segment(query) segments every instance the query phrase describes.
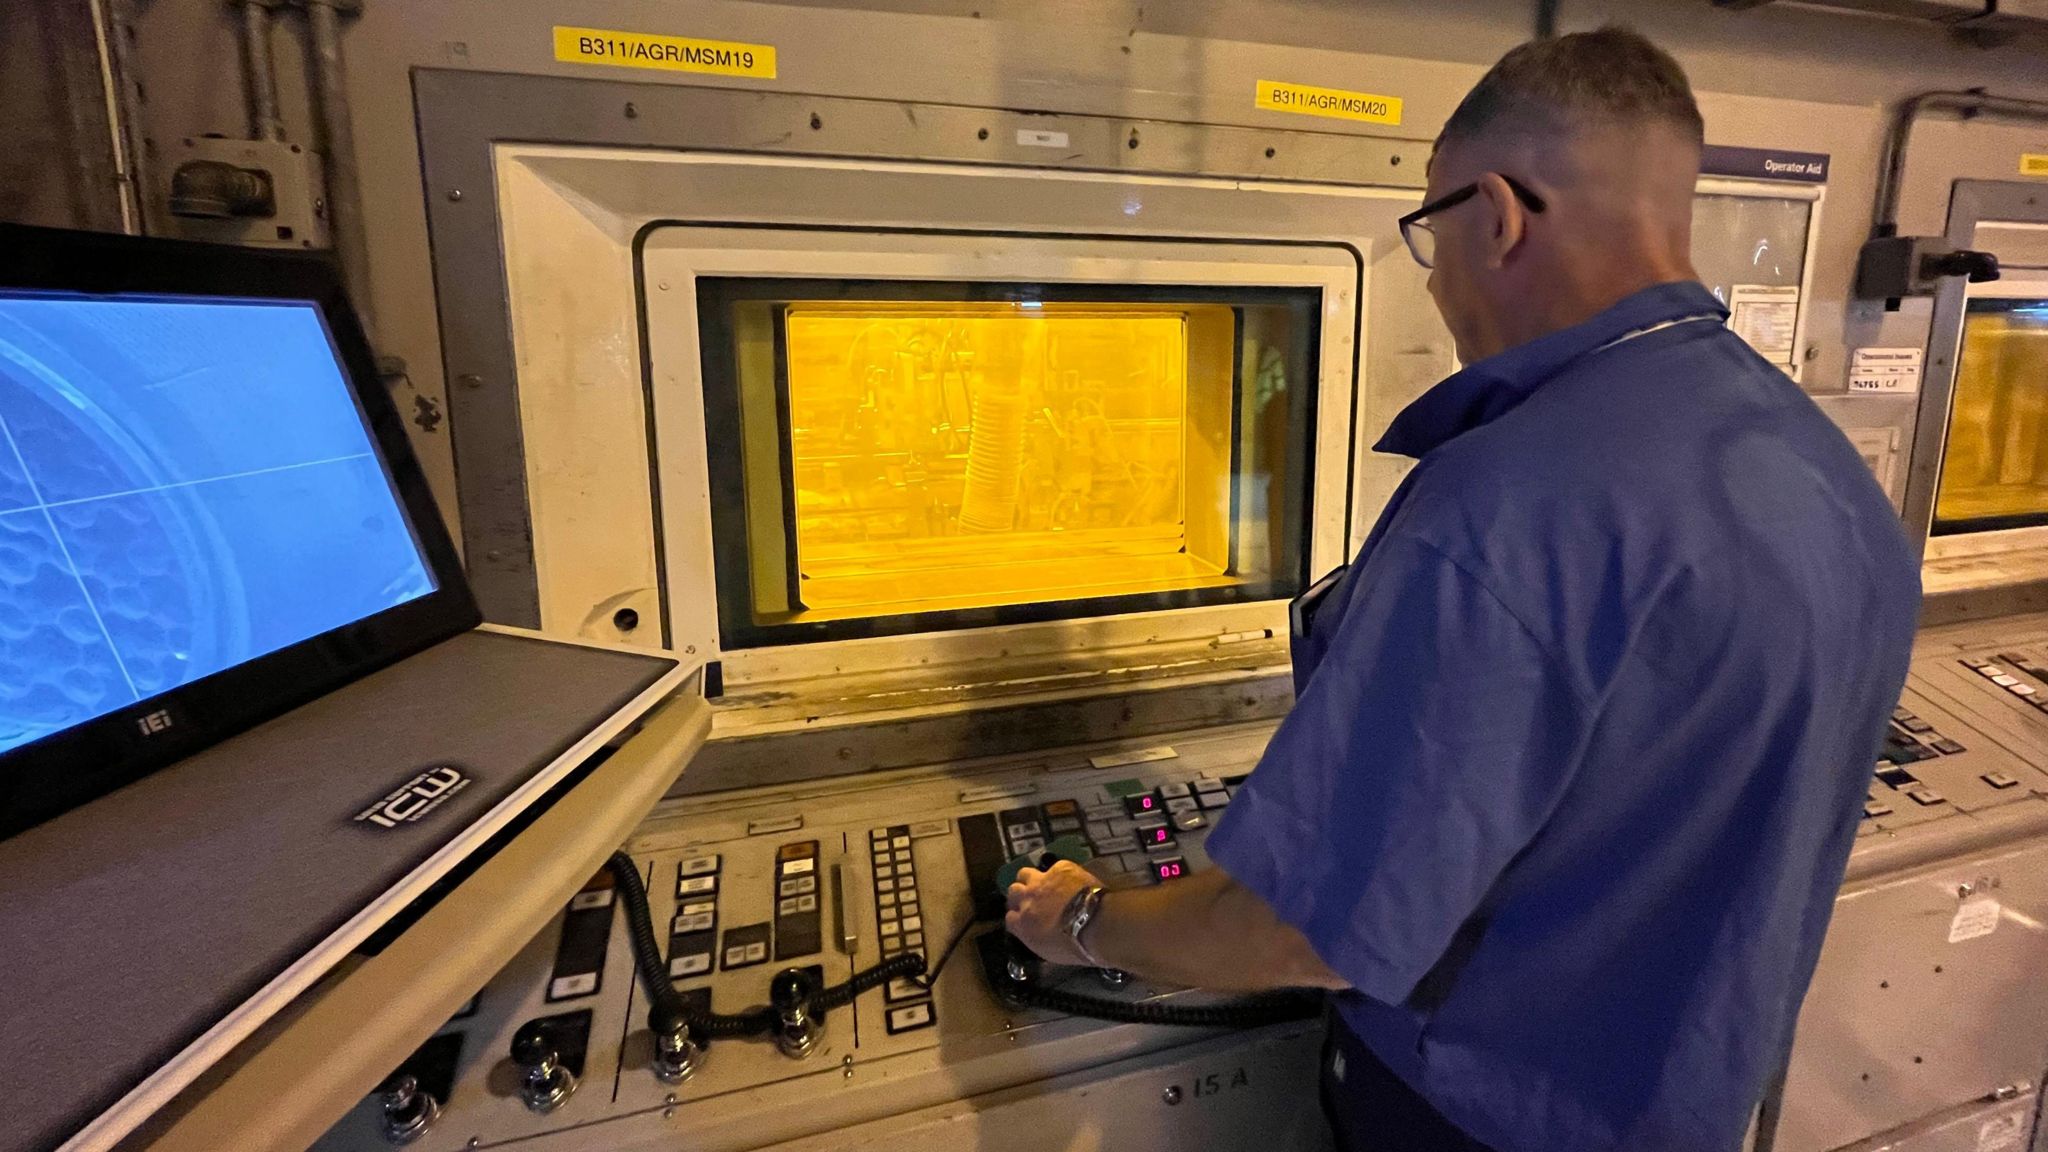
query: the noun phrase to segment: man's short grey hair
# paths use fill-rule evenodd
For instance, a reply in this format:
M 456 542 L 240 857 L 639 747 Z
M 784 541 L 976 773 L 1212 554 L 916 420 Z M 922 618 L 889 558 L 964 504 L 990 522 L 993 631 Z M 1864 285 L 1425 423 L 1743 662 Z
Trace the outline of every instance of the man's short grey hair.
M 1549 135 L 1594 127 L 1664 122 L 1696 142 L 1705 139 L 1702 117 L 1683 69 L 1672 56 L 1632 29 L 1609 25 L 1600 30 L 1529 42 L 1509 52 L 1488 72 L 1454 112 L 1438 138 L 1437 147 L 1494 135 Z

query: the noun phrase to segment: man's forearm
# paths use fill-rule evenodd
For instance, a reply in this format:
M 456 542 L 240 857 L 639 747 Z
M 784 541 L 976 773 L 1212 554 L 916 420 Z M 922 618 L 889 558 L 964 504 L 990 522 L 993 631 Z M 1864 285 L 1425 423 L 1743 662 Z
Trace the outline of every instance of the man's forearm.
M 1086 930 L 1083 941 L 1103 964 L 1166 982 L 1223 990 L 1254 991 L 1286 987 L 1345 988 L 1347 983 L 1327 968 L 1299 932 L 1277 918 L 1263 900 L 1214 867 L 1185 878 L 1150 887 L 1115 891 L 1106 895 L 1096 919 Z

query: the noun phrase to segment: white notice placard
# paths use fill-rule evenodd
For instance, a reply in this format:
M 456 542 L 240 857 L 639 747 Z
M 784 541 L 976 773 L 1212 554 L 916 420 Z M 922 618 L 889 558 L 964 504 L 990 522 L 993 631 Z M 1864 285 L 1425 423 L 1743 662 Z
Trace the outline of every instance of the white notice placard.
M 2002 911 L 2001 905 L 1997 899 L 1985 898 L 1967 901 L 1959 906 L 1952 922 L 1948 937 L 1949 943 L 1953 944 L 1990 935 L 1996 930 Z
M 1861 348 L 1853 352 L 1848 391 L 1856 393 L 1881 393 L 1907 394 L 1918 393 L 1923 369 L 1923 351 L 1918 348 Z
M 1759 353 L 1776 364 L 1793 363 L 1800 294 L 1798 286 L 1734 285 L 1730 294 L 1730 327 Z

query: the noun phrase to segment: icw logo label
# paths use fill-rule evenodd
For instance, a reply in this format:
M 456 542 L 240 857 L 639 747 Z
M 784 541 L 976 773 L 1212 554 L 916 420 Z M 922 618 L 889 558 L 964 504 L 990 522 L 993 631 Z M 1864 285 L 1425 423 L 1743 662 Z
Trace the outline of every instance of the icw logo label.
M 353 822 L 373 824 L 387 829 L 421 820 L 471 783 L 471 779 L 451 765 L 440 765 L 421 773 L 353 817 Z

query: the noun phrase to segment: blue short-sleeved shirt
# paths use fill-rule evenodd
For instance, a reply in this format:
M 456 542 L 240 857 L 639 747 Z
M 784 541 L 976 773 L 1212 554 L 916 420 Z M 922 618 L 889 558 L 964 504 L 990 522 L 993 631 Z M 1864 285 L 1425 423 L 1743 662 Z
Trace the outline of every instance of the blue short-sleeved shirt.
M 1799 388 L 1724 327 L 1725 312 L 1699 284 L 1674 282 L 1637 293 L 1596 318 L 1474 365 L 1437 386 L 1398 416 L 1378 448 L 1420 458 L 1357 557 L 1296 638 L 1297 703 L 1208 842 L 1210 856 L 1305 934 L 1325 963 L 1355 987 L 1339 998 L 1343 1019 L 1377 1054 L 1460 1128 L 1502 1152 L 1732 1150 L 1788 1044 L 1850 850 L 1882 731 L 1904 681 L 1919 601 L 1918 571 L 1894 511 L 1854 449 Z

